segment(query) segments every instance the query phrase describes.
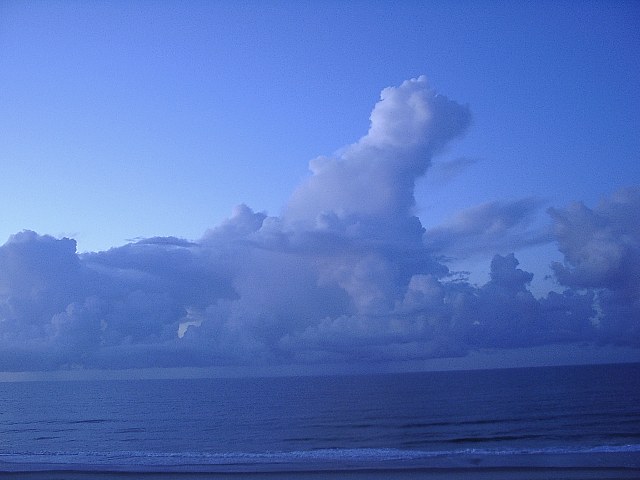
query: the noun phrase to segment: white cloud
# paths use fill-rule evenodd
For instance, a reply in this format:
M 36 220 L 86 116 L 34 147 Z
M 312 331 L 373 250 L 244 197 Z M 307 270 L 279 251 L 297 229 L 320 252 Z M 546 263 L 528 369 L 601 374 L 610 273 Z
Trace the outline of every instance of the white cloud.
M 335 158 L 318 158 L 309 163 L 313 175 L 294 192 L 286 210 L 285 219 L 289 221 L 304 221 L 313 226 L 320 216 L 333 215 L 344 221 L 352 216 L 376 217 L 378 221 L 388 217 L 408 216 L 414 204 L 413 190 L 415 179 L 424 174 L 430 163 L 433 154 L 439 152 L 450 140 L 463 133 L 471 121 L 469 109 L 438 94 L 429 87 L 425 76 L 406 81 L 399 87 L 385 88 L 370 117 L 371 123 L 368 133 L 357 142 L 342 149 Z
M 521 347 L 575 341 L 614 342 L 640 347 L 638 328 L 639 229 L 634 214 L 640 208 L 638 189 L 624 190 L 592 211 L 583 205 L 551 211 L 557 239 L 567 263 L 553 267 L 567 290 L 536 300 L 528 289 L 532 275 L 520 269 L 513 253 L 493 256 L 490 281 L 479 287 L 453 276 L 438 259 L 441 254 L 469 250 L 500 251 L 549 239 L 529 228 L 529 221 L 540 205 L 535 199 L 488 203 L 461 213 L 448 224 L 425 233 L 419 219 L 412 214 L 414 181 L 426 172 L 432 157 L 469 125 L 469 109 L 433 92 L 423 77 L 384 90 L 372 113 L 370 132 L 332 158 L 312 161 L 310 177 L 294 192 L 282 217 L 271 217 L 240 204 L 229 218 L 193 242 L 172 237 L 147 239 L 102 252 L 76 254 L 74 241 L 24 232 L 12 236 L 0 249 L 0 370 L 34 370 L 72 367 L 105 368 L 310 364 L 318 362 L 391 362 L 464 355 L 476 349 Z M 595 302 L 603 308 L 598 323 Z

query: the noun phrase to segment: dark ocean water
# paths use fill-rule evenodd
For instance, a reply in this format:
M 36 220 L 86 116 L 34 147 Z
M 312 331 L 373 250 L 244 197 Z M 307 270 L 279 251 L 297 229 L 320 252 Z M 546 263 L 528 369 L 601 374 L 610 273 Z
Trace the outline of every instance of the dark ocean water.
M 0 471 L 62 469 L 137 471 L 258 471 L 276 466 L 281 469 L 303 465 L 320 469 L 388 465 L 456 465 L 466 462 L 510 463 L 541 455 L 568 455 L 575 459 L 624 455 L 626 466 L 640 467 L 640 364 L 382 375 L 278 378 L 0 383 Z

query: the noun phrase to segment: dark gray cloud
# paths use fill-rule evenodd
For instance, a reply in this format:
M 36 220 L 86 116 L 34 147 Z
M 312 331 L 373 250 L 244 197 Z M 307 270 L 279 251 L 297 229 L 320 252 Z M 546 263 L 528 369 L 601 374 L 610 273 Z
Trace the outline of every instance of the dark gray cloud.
M 529 226 L 541 203 L 534 199 L 488 203 L 465 211 L 445 225 L 426 232 L 412 211 L 415 180 L 426 172 L 432 157 L 469 125 L 469 109 L 433 92 L 422 77 L 384 90 L 372 113 L 370 131 L 357 142 L 341 150 L 334 158 L 311 161 L 311 175 L 293 194 L 281 217 L 273 217 L 240 204 L 229 218 L 194 242 L 172 237 L 143 239 L 108 251 L 77 254 L 75 242 L 26 231 L 12 236 L 0 249 L 0 370 L 36 370 L 81 367 L 102 368 L 312 364 L 318 362 L 388 362 L 463 355 L 474 349 L 523 347 L 560 342 L 611 342 L 640 347 L 638 335 L 638 230 L 633 213 L 638 211 L 638 190 L 621 191 L 592 211 L 583 205 L 550 211 L 556 238 L 567 262 L 553 267 L 565 291 L 536 299 L 528 289 L 533 275 L 519 268 L 516 256 L 503 251 L 549 239 Z M 474 251 L 500 251 L 491 262 L 490 280 L 483 286 L 474 286 L 459 275 L 453 275 L 438 258 L 445 254 Z

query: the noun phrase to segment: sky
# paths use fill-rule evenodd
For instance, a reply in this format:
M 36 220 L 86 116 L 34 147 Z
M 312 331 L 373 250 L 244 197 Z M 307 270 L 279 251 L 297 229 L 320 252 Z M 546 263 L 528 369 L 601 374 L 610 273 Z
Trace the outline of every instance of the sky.
M 4 1 L 0 10 L 0 371 L 23 372 L 212 369 L 251 373 L 267 368 L 279 372 L 366 371 L 640 360 L 640 126 L 639 7 L 636 2 L 390 2 Z

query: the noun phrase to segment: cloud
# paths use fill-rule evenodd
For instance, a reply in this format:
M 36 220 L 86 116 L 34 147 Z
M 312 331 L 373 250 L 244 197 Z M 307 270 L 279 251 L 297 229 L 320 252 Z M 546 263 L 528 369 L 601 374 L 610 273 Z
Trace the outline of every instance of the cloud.
M 605 288 L 618 291 L 627 290 L 637 293 L 640 283 L 640 225 L 637 215 L 640 210 L 640 187 L 630 187 L 615 192 L 611 198 L 605 199 L 595 208 L 591 209 L 580 203 L 575 203 L 564 209 L 549 208 L 549 213 L 553 219 L 554 233 L 561 251 L 565 257 L 565 264 L 555 263 L 553 268 L 561 283 L 573 287 L 586 287 Z
M 49 236 L 40 236 L 28 230 L 12 236 L 0 250 L 0 299 L 0 313 L 6 332 L 4 336 L 13 340 L 29 337 L 31 332 L 40 332 L 50 317 L 63 310 L 68 303 L 68 298 L 73 298 L 81 287 L 81 266 L 78 258 L 75 254 L 76 244 L 74 240 L 68 239 L 57 240 Z
M 446 256 L 460 257 L 464 258 L 477 253 L 513 251 L 523 247 L 550 242 L 552 237 L 546 230 L 532 227 L 533 221 L 541 206 L 541 201 L 530 197 L 521 199 L 508 201 L 496 201 L 484 203 L 459 212 L 453 219 L 445 224 L 428 230 L 424 235 L 425 242 L 431 250 Z
M 548 209 L 553 221 L 554 233 L 559 249 L 564 255 L 564 263 L 554 263 L 552 267 L 559 283 L 573 289 L 588 289 L 596 292 L 600 313 L 598 320 L 603 339 L 620 344 L 640 344 L 640 224 L 637 219 L 640 208 L 640 187 L 629 187 L 615 192 L 611 197 L 605 199 L 596 207 L 591 209 L 581 203 L 575 203 L 564 209 Z
M 75 241 L 66 238 L 58 239 L 26 231 L 11 237 L 0 249 L 0 349 L 13 354 L 0 360 L 0 367 L 12 370 L 40 368 L 46 356 L 49 368 L 79 364 L 93 365 L 96 350 L 106 351 L 124 345 L 160 345 L 174 340 L 176 329 L 189 308 L 204 308 L 222 298 L 233 298 L 235 294 L 225 268 L 197 247 L 167 239 L 161 242 L 140 242 L 104 252 L 77 255 Z M 130 364 L 146 366 L 149 362 L 142 355 L 129 357 Z
M 527 288 L 533 275 L 518 268 L 518 262 L 514 255 L 495 255 L 491 263 L 491 280 L 480 288 L 463 281 L 440 278 L 430 274 L 415 274 L 392 309 L 372 315 L 346 315 L 325 319 L 301 332 L 287 335 L 281 342 L 281 347 L 291 351 L 295 360 L 311 362 L 322 361 L 379 361 L 462 356 L 475 349 L 516 348 L 558 342 L 591 340 L 596 334 L 590 318 L 594 315 L 592 294 L 553 294 L 547 299 L 537 300 Z
M 516 256 L 503 250 L 542 241 L 546 238 L 528 226 L 541 205 L 536 199 L 494 202 L 464 211 L 446 225 L 426 232 L 413 212 L 415 180 L 426 172 L 432 158 L 465 130 L 470 120 L 468 108 L 435 93 L 422 77 L 384 90 L 371 115 L 369 133 L 331 158 L 311 161 L 311 176 L 294 191 L 281 217 L 274 217 L 239 204 L 229 218 L 193 242 L 169 236 L 144 239 L 106 251 L 77 254 L 75 240 L 55 238 L 27 231 L 16 234 L 0 247 L 0 370 L 44 370 L 72 368 L 127 368 L 244 365 L 275 365 L 366 362 L 373 364 L 465 355 L 475 349 L 523 347 L 561 342 L 615 342 L 640 347 L 637 329 L 638 228 L 629 213 L 638 210 L 638 190 L 622 191 L 592 211 L 582 205 L 551 211 L 555 236 L 567 262 L 553 267 L 566 290 L 537 300 L 528 289 L 533 275 L 519 268 Z M 474 245 L 479 252 L 500 251 L 492 260 L 490 279 L 484 286 L 471 285 L 464 277 L 453 275 L 439 259 L 445 253 L 470 251 Z
M 413 186 L 416 179 L 424 174 L 430 164 L 432 156 L 442 150 L 447 143 L 464 132 L 470 123 L 469 109 L 437 93 L 430 88 L 425 77 L 405 81 L 400 87 L 391 87 L 384 89 L 370 116 L 371 123 L 368 133 L 357 142 L 342 149 L 335 158 L 320 157 L 310 163 L 311 177 L 295 190 L 286 208 L 285 219 L 291 221 L 302 221 L 312 225 L 326 215 L 333 215 L 347 222 L 351 216 L 375 217 L 378 221 L 399 215 L 407 216 L 414 204 Z

